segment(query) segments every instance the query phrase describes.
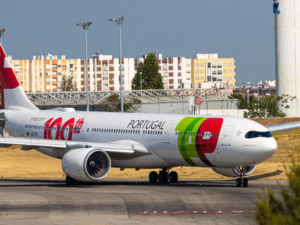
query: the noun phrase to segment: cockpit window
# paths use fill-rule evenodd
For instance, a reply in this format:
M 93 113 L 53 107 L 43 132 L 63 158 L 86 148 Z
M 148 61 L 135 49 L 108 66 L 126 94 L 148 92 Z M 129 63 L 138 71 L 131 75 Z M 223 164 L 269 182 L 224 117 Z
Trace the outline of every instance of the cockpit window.
M 261 137 L 268 138 L 272 137 L 271 133 L 269 131 L 265 132 L 253 131 L 248 132 L 245 136 L 245 138 L 250 138 L 248 139 L 253 138 Z

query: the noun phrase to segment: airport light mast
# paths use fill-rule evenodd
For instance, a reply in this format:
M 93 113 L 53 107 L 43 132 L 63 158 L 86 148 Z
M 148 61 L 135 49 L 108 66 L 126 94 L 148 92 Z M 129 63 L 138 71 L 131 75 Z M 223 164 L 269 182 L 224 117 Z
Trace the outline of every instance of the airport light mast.
M 4 28 L 0 30 L 0 43 L 2 46 L 2 37 L 4 34 L 6 30 L 6 28 Z
M 85 30 L 85 50 L 86 54 L 85 61 L 85 67 L 86 83 L 86 96 L 87 108 L 87 112 L 89 112 L 89 87 L 88 70 L 88 58 L 87 41 L 87 30 L 91 25 L 93 23 L 89 22 L 84 22 L 86 23 L 79 23 L 75 25 L 80 26 Z
M 119 53 L 120 69 L 120 87 L 121 103 L 121 113 L 125 112 L 124 111 L 123 104 L 123 86 L 122 69 L 122 57 L 121 40 L 121 26 L 123 23 L 125 19 L 123 16 L 119 18 L 116 18 L 110 19 L 107 21 L 114 21 L 118 24 L 119 28 Z

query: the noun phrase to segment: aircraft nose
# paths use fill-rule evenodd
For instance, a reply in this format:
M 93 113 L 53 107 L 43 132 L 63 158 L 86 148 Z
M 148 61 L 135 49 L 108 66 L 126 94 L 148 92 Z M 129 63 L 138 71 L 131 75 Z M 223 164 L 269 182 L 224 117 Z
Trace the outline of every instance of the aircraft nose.
M 269 156 L 270 157 L 276 152 L 277 148 L 277 143 L 275 139 L 273 138 L 269 140 L 268 141 L 265 151 L 265 154 Z

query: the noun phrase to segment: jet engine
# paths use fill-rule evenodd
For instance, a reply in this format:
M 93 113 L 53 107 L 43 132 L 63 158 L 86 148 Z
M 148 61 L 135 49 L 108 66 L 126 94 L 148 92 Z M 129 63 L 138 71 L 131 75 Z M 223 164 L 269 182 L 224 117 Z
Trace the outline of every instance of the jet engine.
M 236 168 L 212 168 L 215 172 L 224 176 L 231 177 L 240 177 L 240 174 L 241 172 L 239 167 L 234 167 Z M 243 175 L 247 176 L 251 174 L 255 171 L 256 167 L 256 165 L 252 165 L 254 166 L 249 166 L 245 167 L 245 174 Z
M 82 148 L 80 149 L 75 149 L 68 152 L 63 156 L 62 161 L 62 168 L 66 175 L 78 181 L 87 182 L 100 180 L 104 178 L 109 174 L 111 167 L 111 160 L 108 154 L 100 149 L 90 148 Z

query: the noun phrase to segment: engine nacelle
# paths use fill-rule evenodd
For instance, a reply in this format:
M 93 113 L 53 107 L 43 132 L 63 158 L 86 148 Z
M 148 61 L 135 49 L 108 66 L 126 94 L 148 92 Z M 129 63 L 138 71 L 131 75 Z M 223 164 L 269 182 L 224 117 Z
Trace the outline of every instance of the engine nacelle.
M 240 177 L 240 171 L 239 167 L 234 167 L 236 168 L 212 168 L 215 172 L 224 176 L 231 177 Z M 247 176 L 251 174 L 255 171 L 256 167 L 256 165 L 252 165 L 254 166 L 249 166 L 245 167 L 246 170 L 244 175 Z
M 100 149 L 90 148 L 83 148 L 81 149 L 75 149 L 68 152 L 63 156 L 62 161 L 62 168 L 65 173 L 70 177 L 78 181 L 88 182 L 91 181 L 98 181 L 104 178 L 109 174 L 111 167 L 111 160 L 108 154 Z

